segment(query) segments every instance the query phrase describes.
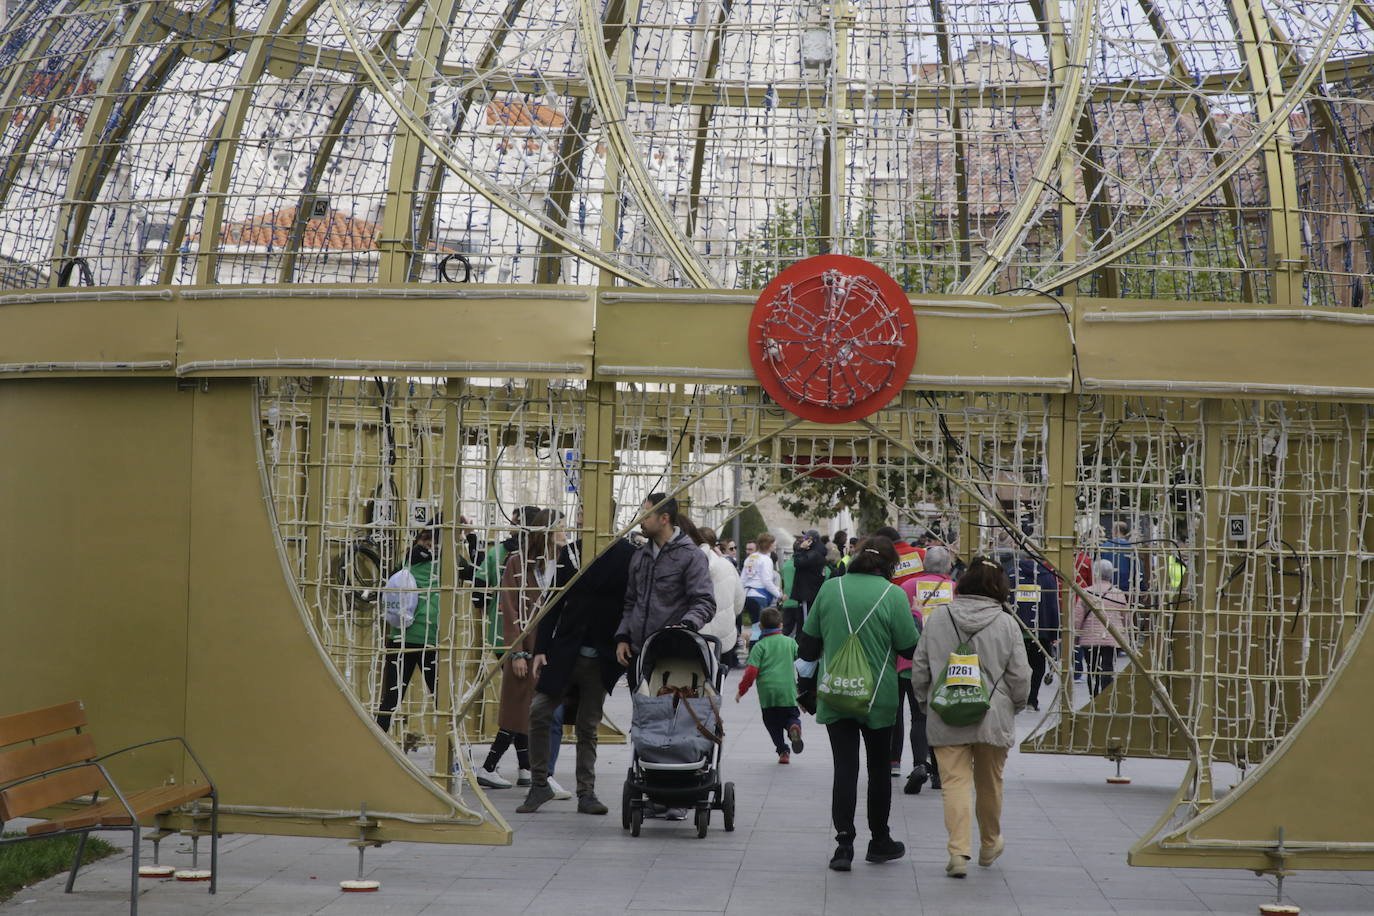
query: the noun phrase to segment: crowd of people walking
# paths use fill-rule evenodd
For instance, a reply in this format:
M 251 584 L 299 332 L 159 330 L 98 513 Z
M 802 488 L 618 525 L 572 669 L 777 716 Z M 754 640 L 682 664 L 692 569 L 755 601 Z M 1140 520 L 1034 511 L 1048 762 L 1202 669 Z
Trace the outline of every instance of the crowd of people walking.
M 861 537 L 804 530 L 782 557 L 774 534 L 763 532 L 739 549 L 709 528 L 695 525 L 665 493 L 652 493 L 639 506 L 638 544 L 620 538 L 589 561 L 590 543 L 558 535 L 559 513 L 530 506 L 515 510 L 512 532 L 472 567 L 478 612 L 497 646 L 502 670 L 497 733 L 486 755 L 471 764 L 478 783 L 489 788 L 528 787 L 521 814 L 573 796 L 553 778 L 565 720 L 573 723 L 576 740 L 575 793 L 580 814 L 607 814 L 596 790 L 597 734 L 607 696 L 628 673 L 650 636 L 677 626 L 702 634 L 727 668 L 742 668 L 734 700 L 756 691 L 764 736 L 783 766 L 805 750 L 803 711 L 826 729 L 833 768 L 831 806 L 836 845 L 829 867 L 850 870 L 858 836 L 855 820 L 860 772 L 866 773 L 867 862 L 887 862 L 906 854 L 889 829 L 893 779 L 904 776 L 903 792 L 918 795 L 927 785 L 942 792 L 951 877 L 964 878 L 974 855 L 972 824 L 978 822 L 978 863 L 990 866 L 1006 847 L 1000 827 L 1004 765 L 1015 738 L 1015 714 L 1038 708 L 1063 625 L 1070 622 L 1091 698 L 1112 684 L 1120 636 L 1132 629 L 1130 598 L 1119 582 L 1138 575 L 1123 532 L 1074 575 L 1095 606 L 1074 596 L 1071 621 L 1061 619 L 1062 581 L 1043 560 L 1004 550 L 963 560 L 933 533 L 909 542 L 892 526 Z M 389 628 L 377 724 L 386 730 L 416 668 L 434 692 L 436 538 L 427 528 L 417 535 L 404 564 L 407 585 L 423 595 L 410 615 Z M 514 747 L 516 780 L 501 774 L 500 761 Z M 682 808 L 657 812 L 680 820 Z

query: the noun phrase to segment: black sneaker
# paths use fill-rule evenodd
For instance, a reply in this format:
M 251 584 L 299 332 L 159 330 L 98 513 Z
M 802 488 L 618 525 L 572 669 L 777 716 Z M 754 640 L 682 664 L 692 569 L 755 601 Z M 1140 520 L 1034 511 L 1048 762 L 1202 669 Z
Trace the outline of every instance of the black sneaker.
M 889 837 L 882 839 L 871 839 L 868 847 L 866 861 L 873 863 L 880 863 L 895 860 L 901 858 L 905 855 L 905 846 L 902 842 L 893 840 Z
M 599 801 L 595 795 L 590 793 L 583 795 L 578 795 L 577 813 L 596 815 L 606 815 L 609 810 L 606 805 Z
M 854 849 L 852 845 L 840 844 L 837 847 L 829 863 L 829 869 L 837 871 L 846 872 L 850 871 L 854 854 Z
M 527 797 L 516 810 L 519 813 L 532 813 L 538 810 L 541 806 L 555 797 L 552 788 L 547 785 L 542 786 L 534 785 L 530 787 Z
M 799 723 L 793 723 L 788 726 L 788 735 L 793 753 L 801 753 L 804 748 L 804 743 L 802 738 L 801 727 Z
M 931 775 L 930 784 L 932 789 L 937 791 L 942 790 L 942 784 L 940 776 L 938 772 Z
M 904 789 L 904 794 L 919 794 L 922 788 L 927 781 L 928 777 L 927 769 L 925 765 L 917 765 L 908 776 Z

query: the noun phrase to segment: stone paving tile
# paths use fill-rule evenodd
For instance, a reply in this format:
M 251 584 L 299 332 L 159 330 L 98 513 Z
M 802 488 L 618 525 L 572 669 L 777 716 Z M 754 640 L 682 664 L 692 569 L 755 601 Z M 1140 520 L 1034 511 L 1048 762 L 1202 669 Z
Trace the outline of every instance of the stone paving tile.
M 1253 916 L 1259 903 L 1273 900 L 1273 882 L 1241 871 L 1190 869 L 1132 869 L 1125 853 L 1166 807 L 1185 768 L 1176 761 L 1129 761 L 1132 786 L 1108 786 L 1102 780 L 1115 769 L 1103 759 L 1011 754 L 1003 824 L 1008 849 L 992 868 L 973 867 L 962 882 L 943 875 L 947 854 L 940 794 L 928 788 L 916 797 L 901 793 L 902 780 L 893 780 L 892 831 L 909 846 L 907 859 L 877 867 L 861 862 L 867 836 L 860 785 L 858 859 L 851 874 L 830 873 L 825 866 L 835 843 L 829 819 L 830 761 L 823 729 L 807 728 L 808 750 L 787 767 L 774 763 L 751 696 L 728 710 L 724 776 L 736 783 L 740 807 L 735 832 L 726 833 L 717 812 L 706 839 L 697 839 L 690 823 L 647 820 L 640 838 L 620 829 L 620 790 L 629 756 L 627 746 L 603 745 L 597 792 L 613 809 L 609 818 L 577 815 L 570 802 L 555 802 L 534 816 L 514 813 L 524 790 L 492 792 L 493 802 L 517 831 L 509 848 L 393 843 L 366 853 L 366 875 L 384 883 L 377 895 L 342 895 L 337 882 L 356 875 L 356 851 L 340 840 L 257 836 L 229 836 L 221 845 L 221 893 L 211 898 L 201 887 L 149 881 L 141 889 L 139 910 L 147 916 L 349 914 L 374 913 L 477 916 L 683 913 L 864 916 L 889 913 L 905 916 L 1047 916 L 1064 913 L 1109 916 L 1191 916 L 1214 913 Z M 100 916 L 127 911 L 127 856 L 83 868 L 75 895 L 63 895 L 61 876 L 22 892 L 0 908 L 0 916 Z M 1374 871 L 1301 874 L 1287 882 L 1286 891 L 1311 916 L 1374 915 Z M 189 865 L 190 846 L 182 839 L 163 843 L 163 862 Z M 621 690 L 607 707 L 614 719 L 628 722 L 628 701 Z M 571 749 L 560 775 L 570 782 Z M 1022 716 L 1022 732 L 1033 725 L 1032 716 Z

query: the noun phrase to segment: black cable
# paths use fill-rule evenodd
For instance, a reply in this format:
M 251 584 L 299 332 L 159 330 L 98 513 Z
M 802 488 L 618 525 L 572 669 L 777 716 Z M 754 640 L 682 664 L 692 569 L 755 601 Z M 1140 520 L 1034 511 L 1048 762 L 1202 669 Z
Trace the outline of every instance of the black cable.
M 75 257 L 64 262 L 57 275 L 57 287 L 69 287 L 73 271 L 78 269 L 80 273 L 81 286 L 95 286 L 93 274 L 87 259 L 83 257 Z
M 1068 309 L 1064 302 L 1056 295 L 1047 291 L 1031 286 L 1024 285 L 992 293 L 998 295 L 1022 291 L 1031 292 L 1049 298 L 1057 304 L 1063 313 L 1070 332 L 1071 355 L 1073 361 L 1074 375 L 1077 379 L 1081 377 L 1078 354 L 1072 319 Z
M 451 253 L 442 259 L 438 265 L 439 278 L 444 282 L 453 283 L 457 282 L 470 283 L 473 271 L 471 261 L 460 253 Z M 461 262 L 465 271 L 462 281 L 456 281 L 449 275 L 448 268 L 449 263 L 455 259 Z

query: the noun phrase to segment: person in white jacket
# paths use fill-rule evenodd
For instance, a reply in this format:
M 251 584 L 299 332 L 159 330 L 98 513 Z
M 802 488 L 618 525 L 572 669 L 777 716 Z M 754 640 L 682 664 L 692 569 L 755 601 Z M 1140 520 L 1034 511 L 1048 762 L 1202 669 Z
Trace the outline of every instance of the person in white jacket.
M 722 661 L 733 667 L 739 632 L 737 618 L 744 608 L 745 596 L 738 571 L 729 559 L 716 552 L 717 534 L 710 528 L 704 527 L 699 529 L 686 520 L 680 518 L 684 532 L 697 544 L 707 557 L 716 605 L 715 616 L 699 630 L 702 634 L 716 637 L 720 642 Z

